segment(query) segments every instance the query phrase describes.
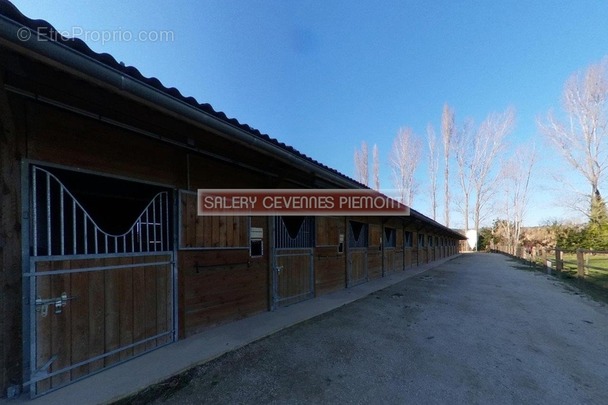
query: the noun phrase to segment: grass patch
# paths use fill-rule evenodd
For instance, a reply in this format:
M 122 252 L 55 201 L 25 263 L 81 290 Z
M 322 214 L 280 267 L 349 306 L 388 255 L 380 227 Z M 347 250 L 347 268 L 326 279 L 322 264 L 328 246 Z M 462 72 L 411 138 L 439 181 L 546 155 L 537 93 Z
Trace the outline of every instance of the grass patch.
M 569 290 L 577 291 L 586 294 L 591 298 L 599 302 L 608 303 L 608 257 L 589 257 L 590 266 L 594 267 L 587 270 L 587 273 L 584 278 L 578 278 L 576 256 L 575 255 L 564 255 L 564 264 L 562 272 L 552 269 L 549 275 L 563 282 Z M 539 262 L 533 263 L 520 259 L 509 257 L 508 261 L 513 268 L 526 271 L 537 271 L 547 275 L 547 267 Z M 606 266 L 606 271 L 596 267 Z M 569 256 L 575 257 L 573 262 Z
M 608 294 L 608 255 L 604 254 L 592 254 L 586 253 L 584 257 L 585 263 L 585 275 L 584 280 L 594 286 L 605 290 Z M 563 272 L 569 274 L 573 277 L 577 278 L 577 261 L 576 254 L 572 253 L 564 253 L 563 258 Z

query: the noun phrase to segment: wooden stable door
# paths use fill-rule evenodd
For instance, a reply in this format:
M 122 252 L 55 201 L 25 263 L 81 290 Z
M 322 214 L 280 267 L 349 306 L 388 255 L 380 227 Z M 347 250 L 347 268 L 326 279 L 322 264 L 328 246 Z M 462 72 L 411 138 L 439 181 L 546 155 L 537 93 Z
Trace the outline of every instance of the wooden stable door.
M 273 307 L 284 306 L 309 299 L 314 297 L 314 267 L 313 252 L 315 229 L 314 217 L 276 217 L 274 221 L 273 281 Z
M 314 297 L 313 257 L 311 249 L 281 249 L 275 256 L 274 260 L 276 292 L 275 299 L 277 305 L 284 306 Z
M 361 249 L 360 247 L 356 249 L 351 249 L 348 251 L 347 266 L 348 277 L 347 282 L 348 288 L 368 281 L 367 262 L 367 248 Z
M 348 235 L 347 264 L 347 286 L 351 287 L 368 281 L 368 259 L 367 255 L 369 235 L 368 237 L 369 228 L 368 224 L 355 221 L 348 221 L 347 229 Z
M 172 341 L 172 308 L 171 277 L 172 255 L 125 256 L 89 259 L 34 261 L 35 270 L 34 349 L 35 354 L 31 380 L 35 385 L 35 393 L 40 394 L 59 387 L 121 361 L 148 351 Z
M 96 176 L 32 166 L 30 172 L 29 263 L 24 286 L 28 299 L 24 308 L 26 357 L 25 384 L 32 396 L 41 395 L 115 364 L 174 341 L 174 255 L 172 248 L 170 192 L 121 180 L 100 179 Z M 129 196 L 110 194 L 123 189 Z M 62 181 L 62 177 L 71 190 Z

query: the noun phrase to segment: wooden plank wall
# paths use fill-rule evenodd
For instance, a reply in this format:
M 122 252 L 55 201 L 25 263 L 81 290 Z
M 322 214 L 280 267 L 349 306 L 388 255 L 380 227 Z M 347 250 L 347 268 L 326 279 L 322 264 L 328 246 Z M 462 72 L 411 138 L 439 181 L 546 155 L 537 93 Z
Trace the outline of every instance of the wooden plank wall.
M 280 300 L 279 305 L 287 305 L 311 298 L 311 294 L 314 293 L 314 280 L 310 277 L 315 274 L 311 272 L 314 258 L 310 249 L 281 249 L 280 254 L 277 254 L 275 261 L 277 267 L 281 268 L 276 277 L 277 281 L 276 291 Z
M 315 272 L 315 291 L 317 296 L 342 289 L 346 287 L 346 254 L 345 252 L 347 240 L 345 229 L 345 222 L 344 218 L 329 217 L 318 217 L 315 219 L 316 227 L 316 235 L 315 262 L 314 266 Z M 338 251 L 340 235 L 344 236 L 343 237 L 342 253 Z
M 368 276 L 367 263 L 367 249 L 363 248 L 359 248 L 348 251 L 347 276 L 347 285 L 351 287 L 367 281 Z
M 346 253 L 338 253 L 337 247 L 317 247 L 315 250 L 315 288 L 317 296 L 323 295 L 335 291 L 345 288 L 346 284 Z
M 401 271 L 405 269 L 404 262 L 403 229 L 400 227 L 396 227 L 396 237 L 395 260 L 395 267 L 397 271 Z
M 22 314 L 21 301 L 22 290 L 21 285 L 21 214 L 20 210 L 21 190 L 21 172 L 19 163 L 25 152 L 24 139 L 17 136 L 20 123 L 17 119 L 22 117 L 22 111 L 11 106 L 4 87 L 5 72 L 0 69 L 0 183 L 1 187 L 0 210 L 0 397 L 3 397 L 9 385 L 17 385 L 21 380 L 22 370 L 22 337 L 21 318 Z
M 194 194 L 182 193 L 181 202 L 181 221 L 182 243 L 178 252 L 179 308 L 179 337 L 187 337 L 214 326 L 262 312 L 269 309 L 268 236 L 266 217 L 260 217 L 198 217 L 195 212 L 196 199 Z M 263 257 L 250 257 L 248 237 L 249 220 L 252 227 L 264 228 Z M 216 220 L 224 220 L 223 227 Z M 216 241 L 221 241 L 221 248 Z M 196 248 L 187 250 L 183 248 Z
M 188 157 L 189 165 L 189 183 L 188 187 L 192 190 L 199 188 L 265 188 L 269 187 L 267 177 L 251 170 L 236 168 L 232 165 L 216 160 L 190 154 Z
M 133 267 L 43 276 L 38 276 L 36 296 L 46 299 L 59 297 L 65 292 L 71 299 L 58 315 L 54 313 L 55 305 L 49 305 L 47 315 L 43 316 L 42 312 L 36 312 L 37 334 L 36 340 L 37 348 L 36 368 L 40 368 L 54 355 L 58 355 L 48 372 L 56 372 L 66 367 L 121 348 L 139 341 L 171 330 L 173 316 L 171 304 L 172 295 L 170 290 L 171 264 L 162 264 L 143 267 Z M 171 336 L 163 336 L 52 377 L 36 384 L 39 392 L 64 385 L 73 380 L 171 341 Z M 36 272 L 47 271 L 73 270 L 97 267 L 164 262 L 170 261 L 170 255 L 155 255 L 151 256 L 121 257 L 36 262 Z
M 411 267 L 412 267 L 414 258 L 415 258 L 412 247 L 406 247 L 404 250 L 404 256 L 403 254 L 404 260 L 404 269 L 406 270 Z
M 182 215 L 182 219 L 180 229 L 180 248 L 214 248 L 239 247 L 248 248 L 248 234 L 249 218 L 244 216 L 197 216 L 196 194 L 182 192 L 180 195 L 180 203 Z
M 257 258 L 249 258 L 249 250 L 236 250 L 179 251 L 179 277 L 181 281 L 180 295 L 183 295 L 180 305 L 180 333 L 181 337 L 187 337 L 214 326 L 245 317 L 268 310 L 268 288 L 269 284 L 268 267 L 265 257 Z
M 383 253 L 381 248 L 382 238 L 382 228 L 380 223 L 369 223 L 369 241 L 367 257 L 368 263 L 368 274 L 369 280 L 379 278 L 383 276 L 383 272 L 382 257 Z
M 104 173 L 125 176 L 132 178 L 167 184 L 180 185 L 184 182 L 186 171 L 186 160 L 184 154 L 177 147 L 148 140 L 142 141 L 142 136 L 134 136 L 133 133 L 55 108 L 42 104 L 35 105 L 37 114 L 28 130 L 28 157 L 32 159 L 88 169 Z
M 396 253 L 395 248 L 383 248 L 383 270 L 384 276 L 395 272 L 398 270 L 396 266 Z

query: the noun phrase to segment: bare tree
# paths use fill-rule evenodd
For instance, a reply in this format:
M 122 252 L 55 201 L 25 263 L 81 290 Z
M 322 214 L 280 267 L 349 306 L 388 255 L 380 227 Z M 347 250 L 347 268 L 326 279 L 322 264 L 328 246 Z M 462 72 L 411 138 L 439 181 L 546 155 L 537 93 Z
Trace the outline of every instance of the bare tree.
M 529 202 L 530 194 L 530 190 L 533 168 L 537 161 L 537 156 L 535 146 L 534 145 L 527 147 L 519 147 L 511 158 L 504 163 L 501 169 L 501 177 L 503 180 L 505 199 L 505 209 L 506 221 L 502 224 L 505 228 L 505 235 L 509 249 L 511 254 L 516 254 L 517 252 L 522 231 L 522 226 Z
M 472 146 L 474 141 L 473 126 L 472 121 L 467 120 L 461 129 L 455 133 L 454 146 L 456 161 L 458 169 L 458 179 L 462 195 L 462 200 L 459 204 L 463 218 L 465 231 L 469 231 L 470 211 L 470 204 L 473 187 L 472 186 L 472 172 L 471 170 L 473 157 Z
M 544 185 L 548 190 L 558 194 L 559 198 L 555 200 L 554 206 L 565 208 L 573 218 L 580 218 L 580 220 L 575 220 L 575 222 L 581 222 L 583 218 L 587 217 L 588 218 L 590 214 L 590 199 L 588 194 L 581 190 L 580 185 L 580 179 L 573 179 L 565 173 L 553 171 L 550 174 L 553 186 Z
M 454 136 L 455 128 L 455 118 L 453 109 L 446 103 L 443 108 L 442 117 L 442 123 L 441 130 L 443 143 L 444 161 L 444 218 L 445 224 L 448 228 L 450 225 L 450 205 L 451 199 L 449 187 L 449 172 L 450 154 L 452 147 L 452 140 Z
M 429 165 L 428 169 L 430 185 L 429 183 L 430 190 L 432 218 L 433 220 L 437 220 L 437 179 L 438 167 L 437 144 L 437 137 L 433 128 L 430 124 L 427 127 L 427 137 L 429 152 Z
M 368 150 L 367 145 L 364 140 L 361 145 L 361 149 L 355 149 L 354 155 L 355 173 L 356 180 L 363 184 L 367 186 L 369 181 L 368 166 Z
M 374 189 L 378 191 L 380 190 L 380 186 L 379 165 L 379 153 L 378 149 L 377 144 L 373 145 L 372 153 L 373 169 Z
M 477 131 L 474 142 L 474 152 L 471 169 L 471 177 L 475 193 L 474 218 L 474 229 L 479 233 L 480 224 L 483 211 L 495 190 L 495 182 L 499 176 L 492 176 L 492 170 L 495 165 L 495 160 L 500 151 L 504 148 L 504 138 L 512 131 L 515 120 L 515 113 L 512 108 L 508 108 L 504 113 L 490 113 L 480 126 Z
M 495 159 L 504 146 L 504 138 L 513 128 L 515 117 L 514 109 L 508 109 L 502 113 L 491 113 L 475 131 L 472 121 L 467 121 L 462 130 L 456 133 L 454 144 L 454 148 L 458 170 L 459 181 L 462 194 L 462 201 L 460 205 L 463 216 L 465 230 L 473 229 L 479 232 L 480 225 L 484 212 L 496 188 L 496 181 L 498 177 L 495 168 Z M 470 228 L 470 219 L 473 219 L 473 228 Z
M 608 59 L 604 59 L 599 63 L 591 65 L 583 72 L 578 72 L 570 76 L 565 84 L 562 97 L 563 118 L 557 118 L 551 110 L 548 114 L 545 121 L 538 120 L 539 129 L 565 159 L 567 163 L 587 180 L 591 192 L 586 199 L 588 208 L 584 209 L 590 214 L 595 198 L 600 199 L 599 187 L 608 166 Z
M 399 131 L 393 143 L 393 148 L 390 154 L 390 163 L 393 173 L 393 183 L 399 194 L 400 202 L 412 207 L 414 195 L 416 191 L 416 186 L 414 178 L 414 174 L 420 158 L 421 150 L 421 142 L 416 136 L 410 128 L 402 128 Z

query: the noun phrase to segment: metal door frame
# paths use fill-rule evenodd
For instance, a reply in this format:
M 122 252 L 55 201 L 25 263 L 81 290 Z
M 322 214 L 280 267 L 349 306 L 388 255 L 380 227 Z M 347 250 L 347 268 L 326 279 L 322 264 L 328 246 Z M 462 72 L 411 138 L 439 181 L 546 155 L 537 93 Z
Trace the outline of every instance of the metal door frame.
M 35 384 L 55 375 L 66 372 L 72 369 L 115 354 L 159 337 L 170 336 L 169 341 L 132 357 L 118 361 L 108 367 L 112 367 L 177 341 L 178 311 L 177 302 L 178 292 L 176 256 L 177 241 L 176 228 L 177 224 L 176 193 L 174 188 L 160 183 L 149 182 L 87 170 L 83 170 L 36 160 L 24 159 L 21 163 L 21 207 L 22 229 L 21 253 L 22 259 L 22 327 L 23 345 L 22 349 L 23 379 L 22 385 L 24 392 L 29 391 L 31 399 L 50 392 L 108 369 L 104 367 L 61 385 L 40 393 L 36 392 Z M 52 361 L 40 369 L 36 370 L 37 337 L 36 312 L 36 277 L 47 276 L 52 272 L 35 272 L 36 262 L 44 261 L 126 257 L 155 256 L 169 256 L 169 260 L 122 266 L 105 266 L 105 270 L 134 267 L 169 265 L 168 292 L 170 300 L 172 319 L 167 331 L 120 348 L 86 360 L 49 374 L 45 369 L 49 367 Z M 31 192 L 33 187 L 32 174 L 33 168 L 46 168 L 54 168 L 137 183 L 157 186 L 166 189 L 167 195 L 166 203 L 168 208 L 166 215 L 169 220 L 166 231 L 170 249 L 161 251 L 126 253 L 87 254 L 36 256 L 31 243 L 31 229 L 33 221 L 34 205 Z M 52 271 L 54 275 L 77 273 L 81 269 Z M 83 271 L 105 271 L 100 268 L 91 267 Z

